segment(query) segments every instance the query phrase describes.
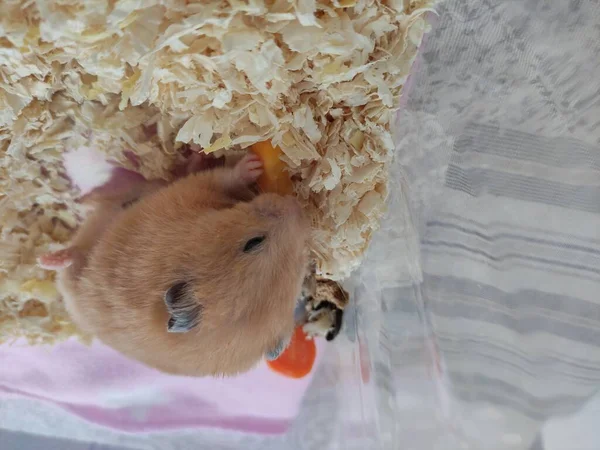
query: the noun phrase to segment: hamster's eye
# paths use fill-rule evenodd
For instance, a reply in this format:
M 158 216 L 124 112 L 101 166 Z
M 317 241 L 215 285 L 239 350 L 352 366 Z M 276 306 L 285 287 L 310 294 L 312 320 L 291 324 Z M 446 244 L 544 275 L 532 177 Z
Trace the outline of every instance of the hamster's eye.
M 257 236 L 247 241 L 244 247 L 244 253 L 248 253 L 256 249 L 261 246 L 266 237 L 264 236 Z

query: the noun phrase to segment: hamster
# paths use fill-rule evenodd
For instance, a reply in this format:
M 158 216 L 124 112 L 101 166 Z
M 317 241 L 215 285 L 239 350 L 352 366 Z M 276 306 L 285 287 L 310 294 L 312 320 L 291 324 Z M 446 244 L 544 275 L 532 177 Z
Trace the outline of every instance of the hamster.
M 127 356 L 167 373 L 192 376 L 215 376 L 239 374 L 252 368 L 264 357 L 276 358 L 286 346 L 294 330 L 294 311 L 308 263 L 307 241 L 310 237 L 310 224 L 295 198 L 256 192 L 252 189 L 263 170 L 259 156 L 248 154 L 232 167 L 217 167 L 187 175 L 169 184 L 161 181 L 150 182 L 131 172 L 117 183 L 112 181 L 83 200 L 93 203 L 94 210 L 66 249 L 43 256 L 38 260 L 41 266 L 58 271 L 57 281 L 67 309 L 76 325 Z

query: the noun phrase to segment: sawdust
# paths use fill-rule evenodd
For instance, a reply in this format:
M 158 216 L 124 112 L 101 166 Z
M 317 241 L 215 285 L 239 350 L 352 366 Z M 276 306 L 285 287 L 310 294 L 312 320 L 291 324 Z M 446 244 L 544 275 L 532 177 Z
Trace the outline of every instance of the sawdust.
M 199 145 L 208 153 L 244 148 L 257 141 L 269 140 L 282 148 L 298 195 L 313 218 L 315 230 L 314 249 L 320 273 L 341 280 L 357 266 L 385 209 L 388 169 L 394 149 L 389 126 L 427 24 L 423 17 L 432 2 L 427 0 L 219 0 L 194 2 L 183 0 L 51 0 L 3 0 L 0 21 L 0 342 L 24 336 L 32 342 L 54 342 L 78 333 L 65 314 L 51 274 L 35 266 L 35 257 L 65 243 L 83 216 L 74 190 L 62 171 L 63 152 L 84 146 L 94 147 L 124 166 L 133 166 L 125 150 L 139 156 L 140 170 L 147 178 L 165 177 L 180 157 L 178 151 L 185 142 Z

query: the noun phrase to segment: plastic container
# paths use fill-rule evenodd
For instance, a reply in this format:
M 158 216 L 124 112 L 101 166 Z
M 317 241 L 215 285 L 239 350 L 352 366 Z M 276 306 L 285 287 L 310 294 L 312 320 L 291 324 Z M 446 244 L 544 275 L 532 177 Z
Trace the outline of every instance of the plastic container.
M 595 2 L 571 2 L 448 0 L 439 6 L 440 14 L 416 64 L 396 126 L 397 157 L 391 175 L 389 213 L 373 241 L 362 266 L 346 286 L 352 295 L 342 332 L 333 346 L 325 346 L 320 365 L 298 415 L 284 435 L 270 437 L 212 430 L 126 435 L 94 427 L 35 403 L 10 401 L 0 404 L 1 426 L 137 448 L 302 449 L 387 449 L 563 450 L 600 448 L 592 423 L 597 423 L 598 411 L 590 402 L 600 385 L 600 319 L 598 266 L 600 217 L 599 171 L 600 53 L 597 25 L 600 21 L 600 8 Z M 450 214 L 475 223 L 445 227 L 455 234 L 442 234 L 439 223 Z M 27 414 L 14 414 L 22 404 Z

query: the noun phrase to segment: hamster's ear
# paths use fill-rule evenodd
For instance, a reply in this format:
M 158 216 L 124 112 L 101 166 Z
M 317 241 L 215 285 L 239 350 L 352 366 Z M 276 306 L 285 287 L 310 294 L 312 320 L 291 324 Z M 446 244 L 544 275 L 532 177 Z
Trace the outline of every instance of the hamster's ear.
M 202 307 L 197 301 L 188 283 L 182 282 L 169 287 L 164 296 L 164 301 L 170 316 L 167 325 L 168 332 L 177 333 L 184 333 L 189 331 L 198 325 L 201 319 Z

